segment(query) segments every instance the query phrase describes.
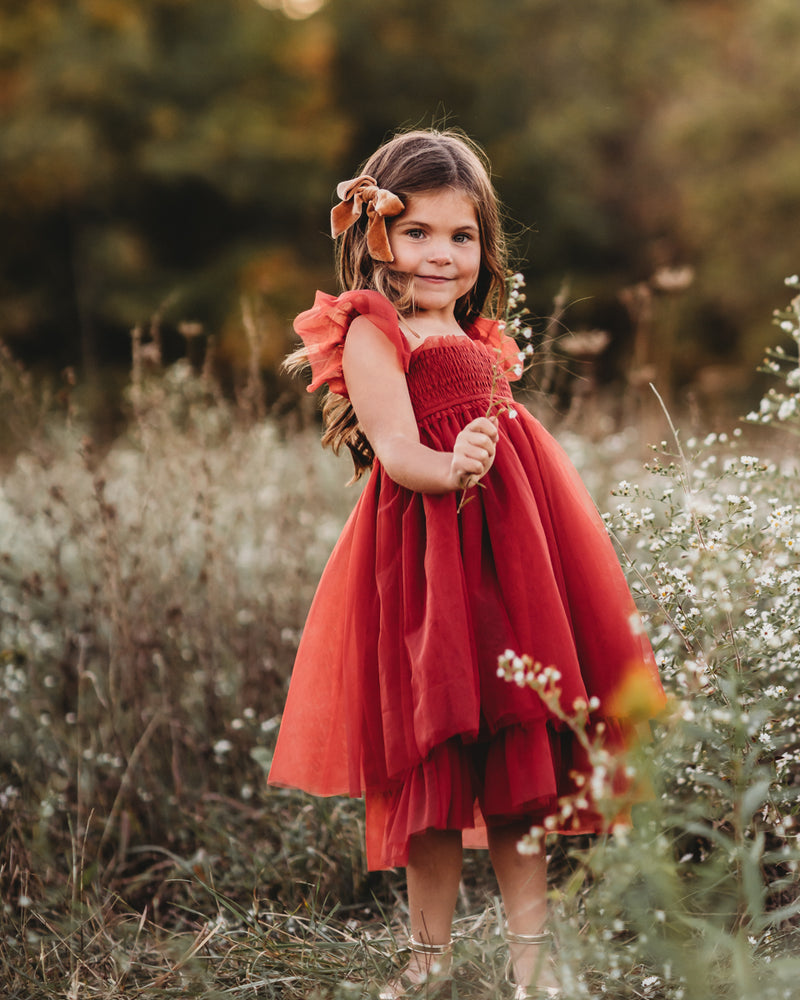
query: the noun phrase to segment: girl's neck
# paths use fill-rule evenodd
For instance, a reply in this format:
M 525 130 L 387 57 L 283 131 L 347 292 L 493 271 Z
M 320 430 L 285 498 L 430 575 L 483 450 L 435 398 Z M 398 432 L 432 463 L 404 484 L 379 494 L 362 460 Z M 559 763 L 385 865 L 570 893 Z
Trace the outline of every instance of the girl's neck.
M 400 324 L 412 343 L 417 343 L 432 336 L 451 335 L 457 335 L 465 333 L 452 314 L 450 317 L 428 316 L 424 313 L 412 313 L 407 316 L 398 314 Z

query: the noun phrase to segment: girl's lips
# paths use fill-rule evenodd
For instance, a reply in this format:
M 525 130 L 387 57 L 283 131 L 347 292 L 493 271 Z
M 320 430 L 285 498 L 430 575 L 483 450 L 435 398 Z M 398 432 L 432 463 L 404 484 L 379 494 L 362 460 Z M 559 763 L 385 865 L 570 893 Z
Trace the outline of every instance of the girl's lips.
M 441 276 L 417 275 L 417 279 L 430 282 L 437 284 L 449 282 L 454 279 Z

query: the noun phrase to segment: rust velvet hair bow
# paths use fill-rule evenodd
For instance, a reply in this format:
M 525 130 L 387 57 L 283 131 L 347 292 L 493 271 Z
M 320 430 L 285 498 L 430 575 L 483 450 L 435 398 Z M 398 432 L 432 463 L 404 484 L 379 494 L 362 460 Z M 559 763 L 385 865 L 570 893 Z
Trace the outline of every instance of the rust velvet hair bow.
M 347 230 L 361 217 L 364 205 L 367 210 L 367 249 L 373 259 L 384 262 L 392 262 L 394 258 L 390 247 L 386 230 L 385 218 L 395 216 L 401 213 L 405 206 L 399 197 L 388 190 L 378 187 L 376 180 L 367 174 L 342 182 L 336 187 L 337 194 L 341 201 L 331 210 L 331 236 L 336 237 Z

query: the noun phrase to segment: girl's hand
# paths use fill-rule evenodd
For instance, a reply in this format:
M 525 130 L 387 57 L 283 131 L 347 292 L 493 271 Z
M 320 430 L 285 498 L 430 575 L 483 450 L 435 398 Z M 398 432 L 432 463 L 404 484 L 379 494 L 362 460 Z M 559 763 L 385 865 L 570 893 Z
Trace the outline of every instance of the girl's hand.
M 494 460 L 498 437 L 497 418 L 480 417 L 470 422 L 458 435 L 454 444 L 450 472 L 453 489 L 467 489 L 476 484 L 490 469 Z

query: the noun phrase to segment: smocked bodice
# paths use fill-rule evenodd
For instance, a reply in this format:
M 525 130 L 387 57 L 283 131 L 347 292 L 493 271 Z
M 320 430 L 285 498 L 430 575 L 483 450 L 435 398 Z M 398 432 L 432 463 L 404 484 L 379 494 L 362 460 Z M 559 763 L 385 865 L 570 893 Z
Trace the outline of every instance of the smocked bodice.
M 507 378 L 499 371 L 489 351 L 482 345 L 466 337 L 447 337 L 434 338 L 412 353 L 407 375 L 409 393 L 418 423 L 442 411 L 474 404 L 480 412 L 485 412 L 491 400 L 511 402 L 512 396 Z

